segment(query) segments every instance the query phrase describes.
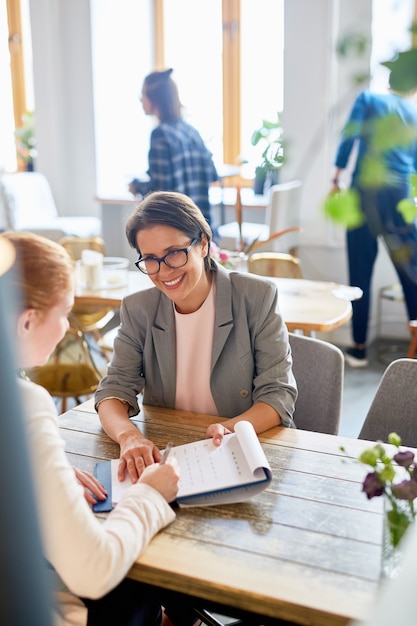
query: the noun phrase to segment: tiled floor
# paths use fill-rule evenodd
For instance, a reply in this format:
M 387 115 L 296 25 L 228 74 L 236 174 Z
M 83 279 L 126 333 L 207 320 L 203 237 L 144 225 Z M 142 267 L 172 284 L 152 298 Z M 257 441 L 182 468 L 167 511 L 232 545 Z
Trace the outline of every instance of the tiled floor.
M 367 368 L 351 368 L 346 362 L 345 367 L 344 392 L 341 423 L 339 432 L 340 436 L 357 437 L 373 398 L 383 373 L 389 363 L 394 359 L 405 357 L 408 346 L 407 342 L 400 340 L 386 340 L 378 342 L 378 346 L 371 345 L 368 352 L 369 364 Z

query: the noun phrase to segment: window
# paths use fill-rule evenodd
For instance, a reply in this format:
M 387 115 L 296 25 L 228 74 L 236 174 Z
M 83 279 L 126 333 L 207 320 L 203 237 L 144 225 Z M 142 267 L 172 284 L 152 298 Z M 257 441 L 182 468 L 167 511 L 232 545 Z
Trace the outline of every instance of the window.
M 29 0 L 0 0 L 0 82 L 1 104 L 0 127 L 0 167 L 13 172 L 17 167 L 17 160 L 14 133 L 14 129 L 21 124 L 23 113 L 34 110 L 34 103 L 32 73 L 32 47 L 30 34 Z M 19 167 L 25 167 L 22 162 Z
M 139 99 L 143 78 L 156 68 L 172 67 L 185 112 L 185 118 L 199 130 L 214 156 L 216 163 L 236 163 L 240 158 L 249 160 L 259 156 L 259 148 L 255 149 L 250 142 L 253 130 L 260 126 L 264 117 L 274 119 L 283 102 L 283 0 L 212 0 L 205 2 L 190 0 L 149 0 L 139 3 L 135 0 L 92 0 L 93 58 L 99 195 L 111 195 L 117 189 L 125 190 L 129 179 L 146 171 L 149 137 L 154 120 L 144 115 Z M 254 166 L 248 176 L 253 176 Z

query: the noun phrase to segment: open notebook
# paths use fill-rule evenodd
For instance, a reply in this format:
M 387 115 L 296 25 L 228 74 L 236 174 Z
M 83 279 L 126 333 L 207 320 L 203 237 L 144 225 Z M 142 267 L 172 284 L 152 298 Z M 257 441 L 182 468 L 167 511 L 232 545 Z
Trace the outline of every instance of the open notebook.
M 195 506 L 239 502 L 251 497 L 265 489 L 272 479 L 271 469 L 252 424 L 246 421 L 236 423 L 234 434 L 224 436 L 221 446 L 215 446 L 210 438 L 171 448 L 170 456 L 177 459 L 180 469 L 179 489 L 176 502 L 181 506 Z M 119 460 L 97 462 L 94 473 L 107 490 L 108 496 L 106 501 L 95 504 L 93 508 L 96 512 L 111 510 L 118 502 L 124 490 L 132 484 L 127 476 L 123 482 L 119 482 L 117 475 Z

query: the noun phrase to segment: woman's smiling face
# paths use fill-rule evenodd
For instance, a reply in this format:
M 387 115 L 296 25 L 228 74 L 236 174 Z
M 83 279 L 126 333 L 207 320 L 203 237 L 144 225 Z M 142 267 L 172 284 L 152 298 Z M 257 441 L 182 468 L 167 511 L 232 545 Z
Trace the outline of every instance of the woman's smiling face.
M 208 251 L 208 244 L 204 233 L 202 239 L 190 248 L 188 252 L 188 262 L 180 268 L 171 268 L 161 261 L 159 272 L 149 275 L 155 286 L 174 302 L 177 310 L 182 313 L 190 313 L 195 311 L 202 305 L 210 291 L 211 279 L 210 273 L 206 273 L 204 265 L 204 259 Z M 192 241 L 189 236 L 181 231 L 169 226 L 155 225 L 156 226 L 139 231 L 136 237 L 137 245 L 143 259 L 149 257 L 160 258 L 175 250 L 188 248 Z

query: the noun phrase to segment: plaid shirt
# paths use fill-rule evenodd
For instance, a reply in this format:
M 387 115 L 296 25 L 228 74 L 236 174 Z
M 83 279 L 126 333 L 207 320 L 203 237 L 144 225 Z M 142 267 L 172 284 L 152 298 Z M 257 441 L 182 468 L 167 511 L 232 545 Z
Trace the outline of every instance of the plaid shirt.
M 187 195 L 197 204 L 210 224 L 209 184 L 218 178 L 211 154 L 205 145 L 198 131 L 182 119 L 175 122 L 162 123 L 152 131 L 150 143 L 148 172 L 150 179 L 150 183 L 139 183 L 138 190 L 143 195 L 150 191 L 176 191 Z

